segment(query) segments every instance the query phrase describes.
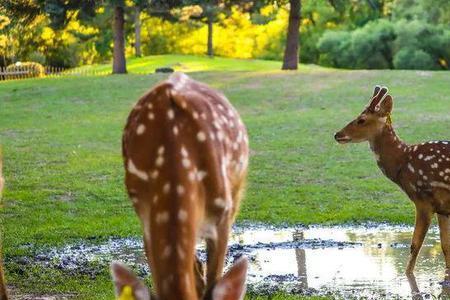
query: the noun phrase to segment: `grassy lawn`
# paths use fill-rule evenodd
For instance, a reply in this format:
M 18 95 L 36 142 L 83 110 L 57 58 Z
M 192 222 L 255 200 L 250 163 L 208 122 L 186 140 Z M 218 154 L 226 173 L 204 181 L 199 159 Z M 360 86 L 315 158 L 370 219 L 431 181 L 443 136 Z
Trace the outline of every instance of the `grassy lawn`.
M 151 73 L 156 66 L 172 65 L 179 69 L 192 72 L 191 76 L 223 91 L 240 111 L 249 130 L 252 151 L 248 190 L 238 221 L 266 222 L 276 224 L 333 224 L 370 221 L 398 223 L 413 223 L 413 206 L 401 192 L 380 173 L 366 144 L 340 146 L 333 141 L 333 134 L 359 113 L 366 104 L 375 84 L 388 85 L 395 100 L 393 120 L 400 136 L 409 142 L 450 138 L 450 72 L 388 71 L 341 71 L 311 66 L 302 66 L 299 72 L 280 72 L 280 62 L 253 61 L 185 56 L 158 56 L 131 60 L 128 67 L 131 72 Z M 149 88 L 168 76 L 159 74 L 130 74 L 111 76 L 73 77 L 0 82 L 0 142 L 3 146 L 7 187 L 4 195 L 3 220 L 5 231 L 4 247 L 7 260 L 15 256 L 28 255 L 43 247 L 58 246 L 84 239 L 99 241 L 112 237 L 140 236 L 140 229 L 133 210 L 124 193 L 121 154 L 121 134 L 125 119 L 135 101 Z M 71 276 L 56 270 L 8 264 L 8 279 L 21 291 L 56 293 L 79 293 L 78 299 L 112 299 L 108 269 L 94 277 Z M 93 67 L 99 70 L 110 69 L 110 65 Z

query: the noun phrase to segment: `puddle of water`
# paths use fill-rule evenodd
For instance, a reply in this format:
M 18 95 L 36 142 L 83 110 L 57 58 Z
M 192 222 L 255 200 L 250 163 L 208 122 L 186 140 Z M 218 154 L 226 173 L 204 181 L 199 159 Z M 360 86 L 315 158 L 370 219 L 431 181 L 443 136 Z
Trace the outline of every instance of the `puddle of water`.
M 445 274 L 445 264 L 441 251 L 437 229 L 433 228 L 428 234 L 417 263 L 415 280 L 408 280 L 404 274 L 409 253 L 409 245 L 412 234 L 413 227 L 380 225 L 378 226 L 287 228 L 269 228 L 260 226 L 236 227 L 230 240 L 229 263 L 236 257 L 244 254 L 250 258 L 250 268 L 248 274 L 249 289 L 261 293 L 271 293 L 278 290 L 293 293 L 322 295 L 327 294 L 337 295 L 346 298 L 382 299 L 391 298 L 397 299 L 411 298 L 412 292 L 417 293 L 414 299 L 439 297 L 450 300 L 450 288 L 442 284 Z M 108 265 L 111 260 L 120 260 L 134 267 L 141 276 L 148 274 L 148 268 L 143 254 L 142 243 L 139 239 L 113 239 L 101 245 L 74 245 L 48 251 L 33 258 L 42 264 L 74 272 L 86 273 L 95 275 L 101 266 Z M 203 248 L 199 247 L 200 257 L 205 256 Z

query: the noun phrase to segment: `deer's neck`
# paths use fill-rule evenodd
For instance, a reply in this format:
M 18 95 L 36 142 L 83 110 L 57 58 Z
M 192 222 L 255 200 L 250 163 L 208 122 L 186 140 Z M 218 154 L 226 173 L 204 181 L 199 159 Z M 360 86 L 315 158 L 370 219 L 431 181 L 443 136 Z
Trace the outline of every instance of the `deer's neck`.
M 388 178 L 397 183 L 398 179 L 399 172 L 403 165 L 406 161 L 408 149 L 408 145 L 403 142 L 396 134 L 392 126 L 388 125 L 383 128 L 380 134 L 379 134 L 369 141 L 371 150 L 373 151 L 378 165 L 382 171 Z

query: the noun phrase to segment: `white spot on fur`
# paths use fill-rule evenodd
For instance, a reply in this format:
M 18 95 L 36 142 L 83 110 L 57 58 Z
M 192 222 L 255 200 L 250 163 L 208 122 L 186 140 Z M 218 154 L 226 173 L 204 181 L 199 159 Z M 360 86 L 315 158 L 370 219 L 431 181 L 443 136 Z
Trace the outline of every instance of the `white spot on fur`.
M 129 159 L 128 164 L 128 169 L 129 173 L 130 173 L 145 181 L 148 181 L 148 174 L 145 172 L 137 169 L 137 167 L 136 167 L 131 159 Z
M 446 189 L 450 191 L 450 185 L 445 183 L 433 181 L 433 182 L 430 183 L 431 186 L 441 188 Z
M 158 156 L 155 162 L 156 166 L 161 167 L 164 163 L 164 158 L 162 156 Z
M 185 222 L 187 219 L 188 215 L 186 211 L 182 209 L 180 209 L 178 213 L 178 218 L 181 222 Z
M 187 158 L 183 158 L 182 160 L 182 164 L 185 169 L 186 167 L 186 169 L 190 167 L 191 163 L 189 159 Z
M 165 194 L 169 193 L 170 189 L 170 183 L 166 183 L 163 187 L 163 191 Z
M 182 185 L 178 185 L 177 188 L 177 192 L 179 196 L 180 194 L 180 196 L 184 194 L 185 190 L 183 186 Z
M 159 175 L 159 171 L 158 170 L 154 170 L 151 174 L 152 175 L 150 175 L 152 179 L 157 179 L 157 178 Z
M 173 120 L 174 118 L 174 113 L 173 109 L 169 109 L 167 112 L 167 115 L 170 120 Z
M 185 147 L 183 145 L 181 148 L 181 154 L 183 157 L 187 157 L 188 155 L 188 153 Z
M 204 142 L 206 140 L 206 136 L 204 132 L 203 131 L 199 131 L 197 134 L 197 140 L 201 142 Z
M 141 135 L 145 132 L 146 128 L 144 124 L 139 124 L 136 130 L 137 135 Z
M 226 209 L 230 208 L 229 207 L 229 202 L 224 199 L 219 197 L 219 198 L 214 199 L 214 204 L 218 207 Z
M 169 213 L 166 211 L 162 212 L 161 212 L 157 214 L 155 220 L 157 224 L 166 223 L 168 222 L 169 218 Z
M 160 155 L 164 154 L 165 149 L 164 146 L 160 146 L 158 149 L 158 155 Z
M 197 176 L 196 176 L 198 181 L 202 181 L 207 174 L 205 171 L 200 170 L 200 171 L 197 172 Z

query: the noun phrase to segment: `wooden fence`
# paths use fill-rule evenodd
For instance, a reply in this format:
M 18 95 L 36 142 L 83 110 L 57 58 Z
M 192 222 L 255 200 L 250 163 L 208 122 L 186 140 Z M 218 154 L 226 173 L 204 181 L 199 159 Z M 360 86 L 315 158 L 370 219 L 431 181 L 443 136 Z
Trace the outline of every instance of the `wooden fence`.
M 17 65 L 12 68 L 0 67 L 0 81 L 10 80 L 14 80 L 30 78 L 37 77 L 51 77 L 74 76 L 83 76 L 104 75 L 111 74 L 107 71 L 100 71 L 94 70 L 87 68 L 84 69 L 80 68 L 71 69 L 58 67 L 54 67 L 48 66 L 44 67 L 44 72 L 37 72 L 35 68 L 29 66 L 25 66 Z

